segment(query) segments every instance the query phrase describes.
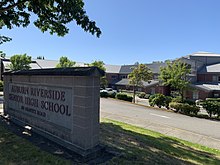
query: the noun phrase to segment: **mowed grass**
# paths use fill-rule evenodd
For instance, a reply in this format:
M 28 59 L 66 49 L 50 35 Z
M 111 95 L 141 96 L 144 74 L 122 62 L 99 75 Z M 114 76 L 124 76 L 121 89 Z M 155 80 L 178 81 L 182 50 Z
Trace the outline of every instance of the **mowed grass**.
M 102 143 L 104 143 L 111 148 L 114 152 L 118 152 L 118 156 L 115 157 L 108 162 L 108 164 L 170 164 L 191 164 L 220 165 L 220 151 L 196 144 L 175 138 L 164 135 L 153 131 L 147 130 L 142 128 L 111 120 L 103 119 L 102 122 L 101 131 Z
M 39 148 L 27 140 L 21 137 L 20 137 L 6 129 L 1 125 L 0 126 L 0 165 L 69 165 L 71 161 L 65 160 L 63 159 L 50 153 L 43 151 Z
M 102 144 L 106 145 L 107 150 L 114 155 L 111 159 L 105 160 L 102 164 L 139 164 L 178 164 L 206 164 L 211 165 L 213 164 L 220 165 L 220 151 L 195 144 L 175 138 L 162 135 L 162 134 L 137 127 L 123 123 L 105 119 L 103 119 L 101 123 L 101 140 Z M 67 160 L 61 157 L 59 157 L 43 150 L 33 144 L 27 140 L 11 132 L 0 124 L 0 165 L 62 165 L 79 164 L 79 162 L 74 162 L 74 160 Z

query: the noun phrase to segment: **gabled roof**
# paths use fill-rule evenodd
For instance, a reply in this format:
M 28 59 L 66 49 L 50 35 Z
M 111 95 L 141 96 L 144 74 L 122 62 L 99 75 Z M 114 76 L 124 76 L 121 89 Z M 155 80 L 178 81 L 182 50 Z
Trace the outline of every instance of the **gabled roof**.
M 220 54 L 208 52 L 204 52 L 203 51 L 199 52 L 196 52 L 189 55 L 192 56 L 203 56 L 216 57 L 220 57 Z
M 55 60 L 47 60 L 39 59 L 35 59 L 36 63 L 42 68 L 55 68 L 56 66 L 59 62 Z
M 4 60 L 2 61 L 4 66 L 7 71 L 8 69 L 9 71 L 10 67 L 11 62 L 7 60 Z M 41 69 L 41 67 L 37 64 L 39 63 L 33 62 L 30 64 L 31 69 Z
M 202 74 L 201 73 L 205 74 L 206 73 L 220 73 L 220 63 L 218 63 L 216 64 L 204 66 L 199 72 L 198 70 L 198 73 Z
M 131 73 L 134 67 L 137 67 L 137 65 L 122 65 L 120 70 L 119 73 L 122 74 L 127 74 Z
M 190 84 L 191 87 L 199 89 L 206 91 L 220 91 L 220 84 L 218 83 L 198 83 L 194 84 Z
M 106 71 L 108 73 L 119 73 L 121 68 L 121 66 L 119 65 L 105 65 Z
M 160 71 L 160 67 L 164 67 L 168 65 L 165 63 L 152 63 L 150 64 L 146 64 L 151 70 L 153 73 L 159 73 Z
M 144 87 L 148 87 L 153 86 L 159 84 L 159 81 L 151 80 L 148 82 L 142 81 Z M 117 81 L 111 84 L 118 85 L 129 86 L 129 79 L 123 79 L 118 81 Z
M 106 73 L 114 73 L 123 74 L 127 74 L 131 73 L 134 67 L 137 67 L 137 65 L 125 65 L 119 66 L 121 65 L 105 65 L 106 71 Z M 146 64 L 153 73 L 159 73 L 160 71 L 160 67 L 164 67 L 168 65 L 165 63 L 149 63 L 151 64 Z

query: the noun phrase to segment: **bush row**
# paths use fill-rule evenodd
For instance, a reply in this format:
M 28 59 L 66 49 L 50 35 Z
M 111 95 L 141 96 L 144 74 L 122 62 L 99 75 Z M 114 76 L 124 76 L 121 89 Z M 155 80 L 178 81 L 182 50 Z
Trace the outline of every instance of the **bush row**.
M 173 98 L 169 96 L 166 96 L 162 94 L 156 94 L 151 96 L 150 95 L 149 102 L 150 106 L 155 106 L 155 105 L 159 107 L 160 109 L 163 106 L 167 108 L 167 109 L 171 108 L 175 109 L 176 112 L 180 112 L 186 114 L 193 114 L 197 115 L 200 109 L 200 108 L 196 106 L 194 101 L 188 100 L 181 101 L 183 100 L 179 97 Z
M 151 95 L 144 92 L 140 92 L 140 93 L 136 95 L 140 98 L 148 99 L 150 96 Z
M 104 91 L 102 92 L 100 92 L 100 97 L 106 98 L 110 97 L 111 98 L 118 98 L 116 99 L 127 101 L 132 102 L 133 98 L 132 96 L 128 96 L 127 94 L 123 93 L 116 93 L 118 94 L 114 93 L 108 93 Z
M 172 102 L 169 104 L 170 108 L 176 109 L 175 110 L 176 112 L 180 112 L 188 115 L 191 114 L 197 115 L 200 110 L 200 108 L 195 105 L 191 105 L 187 103 L 182 103 Z
M 118 93 L 116 96 L 117 99 L 127 101 L 132 102 L 133 98 L 132 96 L 128 96 L 127 94 L 122 93 Z
M 0 91 L 3 91 L 3 81 L 0 80 Z
M 220 98 L 206 98 L 206 101 L 216 101 L 220 102 Z

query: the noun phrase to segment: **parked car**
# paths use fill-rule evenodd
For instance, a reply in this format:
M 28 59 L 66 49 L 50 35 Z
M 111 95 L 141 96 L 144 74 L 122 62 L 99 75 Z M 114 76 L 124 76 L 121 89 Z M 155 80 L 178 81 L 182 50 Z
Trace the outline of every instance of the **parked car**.
M 114 94 L 112 93 L 116 94 L 117 92 L 118 91 L 111 89 L 113 88 L 106 88 L 104 89 L 100 88 L 100 92 L 107 92 L 109 94 Z

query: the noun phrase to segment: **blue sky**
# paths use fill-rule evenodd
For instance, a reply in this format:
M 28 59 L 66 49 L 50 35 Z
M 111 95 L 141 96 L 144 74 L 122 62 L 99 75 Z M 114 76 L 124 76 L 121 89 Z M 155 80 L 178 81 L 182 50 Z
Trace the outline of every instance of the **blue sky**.
M 140 63 L 148 63 L 154 61 L 161 61 L 187 55 L 194 52 L 201 51 L 220 53 L 220 12 L 219 8 L 220 4 L 220 0 L 85 0 L 85 8 L 91 20 L 95 20 L 97 24 L 102 30 L 102 35 L 99 39 L 83 31 L 80 27 L 76 26 L 74 22 L 68 25 L 70 28 L 70 33 L 64 37 L 53 36 L 48 33 L 43 33 L 38 29 L 32 25 L 27 28 L 2 29 L 0 34 L 12 37 L 13 40 L 0 46 L 0 50 L 2 50 L 9 56 L 16 54 L 22 54 L 26 53 L 34 58 L 38 56 L 43 56 L 47 59 L 57 60 L 62 56 L 66 56 L 70 59 L 76 61 L 89 63 L 95 60 L 101 60 L 108 64 L 133 64 L 138 61 Z

